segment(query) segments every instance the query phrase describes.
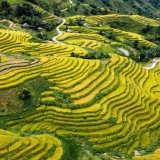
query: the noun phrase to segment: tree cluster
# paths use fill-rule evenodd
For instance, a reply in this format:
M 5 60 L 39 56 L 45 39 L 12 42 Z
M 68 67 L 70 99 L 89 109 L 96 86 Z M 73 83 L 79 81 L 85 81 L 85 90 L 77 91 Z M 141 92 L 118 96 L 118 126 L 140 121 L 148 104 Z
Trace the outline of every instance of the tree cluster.
M 74 57 L 88 59 L 108 59 L 110 57 L 108 53 L 103 51 L 102 49 L 97 49 L 99 50 L 90 50 L 85 56 L 81 56 L 77 54 L 76 55 L 73 51 L 71 54 L 71 57 Z
M 41 18 L 41 13 L 36 11 L 30 4 L 24 3 L 25 4 L 21 5 L 18 4 L 16 8 L 15 13 L 17 17 L 25 16 L 32 17 L 36 16 L 40 18 Z
M 145 62 L 152 58 L 156 57 L 160 57 L 160 46 L 156 46 L 158 47 L 154 47 L 147 49 L 141 49 L 140 52 L 140 60 L 141 62 Z
M 3 14 L 10 14 L 12 10 L 11 6 L 10 5 L 7 1 L 5 1 L 5 0 L 1 2 L 0 7 L 0 11 L 3 12 L 5 13 Z
M 93 4 L 89 4 L 90 8 L 91 6 L 91 11 L 89 12 L 93 15 L 102 14 L 108 14 L 108 10 L 106 8 L 103 10 L 99 7 L 97 7 L 97 6 Z
M 142 30 L 143 33 L 148 33 L 153 27 L 149 25 L 146 25 Z
M 48 22 L 41 19 L 40 17 L 36 16 L 31 17 L 27 16 L 23 16 L 22 15 L 21 20 L 22 25 L 24 23 L 28 23 L 32 29 L 36 30 L 40 27 L 46 30 L 47 31 L 51 31 L 51 30 L 56 28 L 57 24 L 55 21 L 51 21 L 49 24 Z
M 40 27 L 46 30 L 46 31 L 50 31 L 56 28 L 57 24 L 57 22 L 53 21 L 52 20 L 49 24 L 47 21 L 43 21 L 41 13 L 35 10 L 30 4 L 24 3 L 22 5 L 18 4 L 15 8 L 15 9 L 12 8 L 9 2 L 4 0 L 0 4 L 0 15 L 4 14 L 2 15 L 8 18 L 6 19 L 14 19 L 15 17 L 19 19 L 21 24 L 27 23 L 32 29 L 36 30 Z M 34 0 L 27 0 L 33 3 L 35 3 L 38 1 Z M 46 36 L 45 37 L 46 39 Z
M 29 2 L 34 3 L 34 4 L 39 6 L 47 11 L 51 10 L 50 9 L 49 4 L 47 2 L 49 1 L 45 1 L 45 3 L 38 0 L 25 0 Z
M 53 12 L 56 16 L 60 16 L 61 12 L 61 10 L 59 8 L 57 3 L 55 3 L 57 2 L 53 3 Z
M 22 100 L 27 100 L 32 98 L 33 96 L 33 95 L 29 89 L 27 88 L 23 88 L 21 92 L 19 92 L 19 98 Z

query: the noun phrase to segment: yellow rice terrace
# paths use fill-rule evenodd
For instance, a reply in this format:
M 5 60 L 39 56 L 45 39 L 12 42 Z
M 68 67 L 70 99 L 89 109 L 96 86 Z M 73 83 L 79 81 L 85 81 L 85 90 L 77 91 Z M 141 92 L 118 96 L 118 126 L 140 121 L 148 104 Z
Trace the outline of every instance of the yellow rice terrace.
M 59 2 L 44 0 L 39 1 L 9 0 L 7 1 L 0 1 L 0 111 L 0 160 L 123 160 L 160 160 L 160 57 L 160 22 L 156 15 L 152 17 L 141 16 L 136 12 L 116 13 L 116 5 L 108 1 L 107 4 L 96 2 L 95 6 L 92 1 L 84 3 L 84 1 L 63 1 Z

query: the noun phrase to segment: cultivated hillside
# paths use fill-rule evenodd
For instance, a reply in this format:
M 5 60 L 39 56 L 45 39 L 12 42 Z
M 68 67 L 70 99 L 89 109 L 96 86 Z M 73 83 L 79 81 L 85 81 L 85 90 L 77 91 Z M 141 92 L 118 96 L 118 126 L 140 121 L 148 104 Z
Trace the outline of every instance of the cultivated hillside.
M 102 9 L 104 14 L 105 12 L 110 13 L 105 15 L 94 15 L 89 13 L 87 16 L 83 9 L 78 11 L 83 5 L 87 7 L 89 3 L 93 3 L 93 1 L 81 1 L 80 8 L 76 11 L 82 15 L 73 15 L 73 10 L 78 1 L 42 1 L 44 0 L 30 2 L 22 0 L 17 1 L 11 0 L 10 1 L 1 3 L 0 20 L 0 159 L 5 160 L 31 160 L 122 160 L 156 160 L 160 159 L 160 120 L 159 116 L 160 110 L 160 63 L 160 24 L 159 20 L 140 16 L 134 7 L 134 15 L 129 15 L 127 11 L 123 14 L 114 13 L 113 10 L 124 4 L 124 1 L 96 1 L 96 5 L 102 8 L 106 5 L 108 9 Z M 141 8 L 140 3 L 149 5 L 152 3 L 158 11 L 158 3 L 149 1 L 125 1 L 126 8 L 129 3 L 133 3 Z M 66 18 L 59 18 L 63 13 Z M 96 8 L 92 5 L 90 9 Z
M 31 36 L 23 32 L 0 30 L 1 34 L 1 55 L 7 59 L 1 63 L 0 83 L 1 95 L 8 92 L 8 97 L 6 94 L 5 101 L 1 98 L 1 118 L 0 120 L 2 129 L 18 133 L 13 135 L 13 133 L 2 130 L 1 137 L 5 140 L 0 153 L 1 158 L 9 157 L 11 159 L 28 157 L 33 159 L 45 157 L 58 159 L 63 158 L 70 158 L 65 155 L 72 156 L 67 151 L 69 147 L 65 142 L 65 136 L 72 136 L 74 142 L 78 137 L 85 138 L 80 145 L 89 146 L 88 150 L 94 155 L 95 150 L 100 157 L 103 157 L 103 153 L 114 158 L 119 157 L 129 159 L 133 156 L 134 151 L 147 153 L 152 148 L 156 149 L 158 144 L 159 130 L 159 90 L 160 86 L 159 81 L 159 67 L 149 71 L 126 57 L 119 56 L 115 54 L 110 54 L 110 59 L 106 60 L 92 60 L 70 57 L 72 51 L 80 55 L 85 55 L 86 51 L 80 48 L 71 45 L 57 44 L 47 44 L 29 43 L 28 41 Z M 44 77 L 48 81 L 42 86 L 38 84 L 41 89 L 37 103 L 37 107 L 31 106 L 36 95 L 34 87 L 28 83 L 32 83 L 39 79 L 43 80 Z M 19 99 L 16 106 L 13 98 L 8 105 L 4 105 L 11 97 L 10 92 L 14 92 L 19 89 L 18 95 Z M 24 60 L 20 56 L 22 51 L 28 53 L 28 59 Z M 21 108 L 19 103 L 26 103 L 28 106 Z M 48 135 L 55 135 L 60 140 L 50 137 Z M 45 145 L 51 145 L 53 149 L 46 148 Z M 84 152 L 80 149 L 82 153 L 76 155 L 77 159 Z M 11 109 L 13 114 L 5 115 Z M 85 152 L 85 158 L 91 157 Z M 21 152 L 17 151 L 20 146 L 22 147 Z M 52 141 L 46 141 L 49 137 Z M 46 149 L 40 152 L 45 147 Z M 12 109 L 12 102 L 14 107 Z

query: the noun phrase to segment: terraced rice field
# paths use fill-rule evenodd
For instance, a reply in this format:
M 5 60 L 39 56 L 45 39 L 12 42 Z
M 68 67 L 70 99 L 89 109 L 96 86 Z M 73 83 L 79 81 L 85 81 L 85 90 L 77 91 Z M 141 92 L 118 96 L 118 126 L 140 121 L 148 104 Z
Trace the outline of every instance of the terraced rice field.
M 57 16 L 52 13 L 48 11 L 47 11 L 39 6 L 34 4 L 35 3 L 29 2 L 31 1 L 21 0 L 8 0 L 8 1 L 11 5 L 16 7 L 17 4 L 23 5 L 22 4 L 26 3 L 33 7 L 37 12 L 40 12 L 44 20 L 50 21 L 55 20 L 55 21 L 59 21 Z
M 45 13 L 46 11 L 42 8 L 30 2 L 26 2 L 29 4 L 34 8 L 35 8 L 35 10 L 41 13 Z
M 147 40 L 144 40 L 146 39 L 142 36 L 138 34 L 130 32 L 126 32 L 116 29 L 114 29 L 113 32 L 117 34 L 119 39 L 119 40 L 123 42 L 126 38 L 132 41 L 138 40 L 139 42 L 146 46 L 156 47 L 155 46 L 157 45 Z
M 57 39 L 60 40 L 64 40 L 70 38 L 74 38 L 78 39 L 86 37 L 84 38 L 86 39 L 90 39 L 99 41 L 103 41 L 106 39 L 104 37 L 97 34 L 86 34 L 74 33 L 70 33 L 64 32 L 62 36 Z
M 7 116 L 3 114 L 0 118 L 1 125 L 14 133 L 0 129 L 0 159 L 40 159 L 57 160 L 62 158 L 64 154 L 63 141 L 53 136 L 54 135 L 64 137 L 68 135 L 80 136 L 86 138 L 89 143 L 97 152 L 108 153 L 121 153 L 125 159 L 131 159 L 132 156 L 133 160 L 144 159 L 151 157 L 160 157 L 159 150 L 156 150 L 153 155 L 141 156 L 134 156 L 135 149 L 140 152 L 153 144 L 158 146 L 158 139 L 160 135 L 160 121 L 159 117 L 160 109 L 160 82 L 160 64 L 153 70 L 146 70 L 140 65 L 130 59 L 114 54 L 110 54 L 110 59 L 101 61 L 101 60 L 84 59 L 71 57 L 71 52 L 82 55 L 86 55 L 87 51 L 82 47 L 87 47 L 93 49 L 99 48 L 106 39 L 102 36 L 95 34 L 65 33 L 58 40 L 63 40 L 71 45 L 63 44 L 31 43 L 28 40 L 32 37 L 26 33 L 0 29 L 0 51 L 4 54 L 8 53 L 13 54 L 24 52 L 34 59 L 34 61 L 19 61 L 12 63 L 8 61 L 0 63 L 0 90 L 14 87 L 30 79 L 38 77 L 45 77 L 52 84 L 41 93 L 41 101 L 39 106 L 22 112 L 23 113 Z M 139 35 L 114 29 L 114 32 L 121 37 L 126 36 L 133 40 L 138 38 L 142 43 L 155 46 Z M 48 134 L 38 134 L 43 131 Z
M 92 27 L 76 26 L 71 26 L 67 27 L 74 33 L 63 32 L 65 33 L 57 40 L 63 41 L 68 44 L 72 44 L 83 47 L 87 47 L 88 43 L 94 44 L 95 43 L 94 41 L 102 42 L 102 43 L 106 42 L 108 44 L 113 45 L 114 42 L 110 40 L 105 39 L 104 36 L 100 35 L 99 36 L 100 31 L 103 31 L 103 34 L 109 35 L 111 33 L 115 35 L 116 36 L 115 40 L 122 43 L 125 43 L 126 40 L 128 40 L 133 43 L 137 39 L 139 43 L 145 46 L 154 47 L 156 46 L 156 44 L 145 39 L 145 37 L 139 34 L 131 32 L 127 32 L 119 29 L 112 28 L 108 26 L 101 26 L 101 25 L 97 27 L 94 26 L 95 25 L 94 22 Z M 119 18 L 123 18 L 123 21 L 126 22 L 130 21 L 131 18 L 127 15 L 123 15 L 111 14 L 112 15 L 96 16 L 90 16 L 86 18 L 85 23 L 87 22 L 88 18 L 97 22 L 98 23 L 102 23 L 108 21 L 106 22 L 115 21 L 119 19 Z M 64 29 L 65 29 L 65 27 L 61 27 Z M 158 23 L 158 21 L 154 22 L 157 23 Z M 91 24 L 92 24 L 92 23 L 88 23 Z
M 139 22 L 147 25 L 147 24 L 153 26 L 159 26 L 160 24 L 160 22 L 153 19 L 147 18 L 142 16 L 136 15 L 132 15 L 131 17 L 130 15 L 131 19 L 132 19 Z
M 42 92 L 42 105 L 35 110 L 24 113 L 17 117 L 13 117 L 12 120 L 4 120 L 8 127 L 19 132 L 30 131 L 35 131 L 46 130 L 50 133 L 56 133 L 59 135 L 73 135 L 86 136 L 95 149 L 111 149 L 115 151 L 122 151 L 126 154 L 131 154 L 136 147 L 149 145 L 151 140 L 147 142 L 146 141 L 146 137 L 150 137 L 159 122 L 159 98 L 154 95 L 151 89 L 160 87 L 157 81 L 149 81 L 148 77 L 154 77 L 158 69 L 151 71 L 147 71 L 133 61 L 126 58 L 111 54 L 112 58 L 104 67 L 103 73 L 99 71 L 101 66 L 100 60 L 86 60 L 70 58 L 57 58 L 50 61 L 52 68 L 50 67 L 49 62 L 44 64 L 43 69 L 39 72 L 44 73 L 40 76 L 45 76 L 51 81 L 55 82 L 57 86 L 50 87 L 48 91 Z M 65 105 L 58 107 L 52 105 L 56 99 L 53 95 L 54 90 L 60 90 L 70 95 L 74 105 L 73 105 L 71 110 Z M 79 69 L 83 65 L 85 69 Z M 81 83 L 77 84 L 78 79 Z M 156 143 L 155 139 L 152 143 Z M 118 143 L 120 147 L 116 147 Z M 49 72 L 45 73 L 47 69 Z M 113 123 L 111 119 L 115 120 Z M 143 140 L 144 135 L 145 139 Z
M 95 40 L 79 39 L 81 40 L 72 40 L 66 41 L 68 40 L 64 41 L 69 44 L 76 45 L 76 46 L 85 47 L 93 49 L 95 49 L 95 50 L 102 46 L 102 43 Z
M 137 156 L 133 157 L 133 160 L 159 160 L 160 158 L 160 149 L 156 149 L 158 150 L 155 150 L 153 154 L 146 155 L 142 156 Z
M 26 135 L 24 136 L 22 133 L 21 135 L 10 132 L 4 130 L 0 130 L 0 141 L 1 139 L 0 148 L 0 159 L 4 160 L 6 159 L 10 159 L 14 160 L 19 159 L 33 159 L 31 160 L 40 159 L 48 159 L 46 160 L 60 159 L 63 153 L 62 145 L 60 141 L 56 138 L 52 136 L 45 134 L 32 136 Z
M 0 63 L 2 63 L 8 61 L 8 59 L 4 57 L 1 57 L 0 59 Z
M 132 16 L 126 15 L 115 14 L 111 14 L 109 15 L 93 16 L 91 16 L 87 17 L 88 22 L 91 22 L 89 23 L 94 24 L 96 22 L 101 22 L 105 23 L 106 22 L 119 21 L 119 18 L 123 18 L 123 21 L 130 21 L 130 19 L 131 19 L 140 23 L 142 23 L 146 25 L 157 26 L 159 26 L 160 24 L 160 22 L 156 20 L 149 18 L 144 17 L 139 15 L 130 15 Z
M 127 15 L 113 14 L 108 14 L 110 15 L 106 15 L 94 16 L 89 16 L 88 19 L 93 21 L 94 23 L 94 21 L 97 22 L 105 22 L 103 23 L 107 22 L 119 20 L 119 18 L 123 18 L 124 21 L 129 20 L 129 16 Z
M 46 11 L 40 7 L 36 5 L 35 4 L 28 1 L 22 0 L 9 0 L 7 1 L 11 4 L 21 4 L 25 3 L 29 4 L 34 8 L 35 8 L 36 11 L 43 13 L 47 12 Z
M 92 27 L 92 29 L 98 31 L 102 30 L 106 33 L 114 32 L 113 33 L 115 34 L 118 41 L 123 42 L 127 39 L 131 41 L 132 42 L 134 42 L 136 40 L 140 41 L 138 42 L 146 46 L 155 47 L 156 45 L 156 44 L 147 40 L 141 35 L 136 33 L 123 31 L 118 29 L 116 29 L 109 27 Z
M 87 51 L 79 47 L 73 45 L 69 45 L 49 44 L 41 43 L 43 44 L 35 43 L 28 43 L 28 40 L 32 37 L 28 33 L 12 31 L 10 30 L 6 30 L 0 29 L 0 41 L 1 39 L 0 51 L 5 52 L 24 52 L 31 55 L 36 56 L 51 56 L 55 54 L 55 55 L 60 56 L 70 56 L 71 52 L 73 52 L 77 54 L 81 54 L 83 55 L 87 54 Z
M 97 23 L 96 19 L 91 19 L 90 17 L 86 17 L 81 15 L 74 15 L 76 16 L 68 17 L 67 16 L 67 21 L 71 20 L 69 19 L 73 20 L 80 19 L 80 18 L 84 18 L 86 22 L 86 23 L 93 24 L 97 24 Z

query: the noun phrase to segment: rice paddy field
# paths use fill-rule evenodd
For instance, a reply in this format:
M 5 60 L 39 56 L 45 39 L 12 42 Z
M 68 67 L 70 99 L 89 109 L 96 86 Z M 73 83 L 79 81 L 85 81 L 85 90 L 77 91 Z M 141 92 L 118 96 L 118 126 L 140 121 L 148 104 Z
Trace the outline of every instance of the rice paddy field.
M 146 160 L 156 160 L 160 159 L 160 117 L 160 63 L 152 70 L 145 69 L 141 65 L 130 59 L 121 52 L 117 50 L 116 46 L 128 47 L 124 45 L 124 41 L 128 39 L 132 42 L 136 40 L 145 46 L 155 47 L 156 44 L 148 40 L 143 36 L 136 33 L 124 31 L 107 26 L 94 26 L 90 27 L 78 26 L 72 26 L 68 24 L 71 33 L 64 31 L 62 36 L 57 39 L 65 44 L 43 43 L 30 42 L 32 36 L 25 32 L 17 31 L 6 29 L 0 29 L 0 97 L 2 97 L 4 92 L 10 94 L 11 90 L 20 86 L 26 87 L 25 84 L 37 78 L 44 78 L 49 85 L 43 87 L 44 84 L 39 83 L 39 86 L 44 88 L 40 93 L 39 100 L 36 106 L 25 108 L 15 109 L 14 113 L 10 114 L 7 108 L 8 102 L 0 100 L 0 159 L 5 160 L 15 160 L 19 159 L 26 160 L 30 159 L 35 160 L 73 160 L 90 159 L 101 160 L 105 159 Z M 157 21 L 135 15 L 130 17 L 125 15 L 111 15 L 109 16 L 91 16 L 87 17 L 87 23 L 98 23 L 107 19 L 115 17 L 119 17 L 130 18 L 141 23 L 148 23 L 154 26 L 158 25 Z M 106 59 L 84 59 L 90 50 L 99 51 L 101 48 L 108 52 L 110 58 Z M 16 93 L 23 102 L 32 101 L 33 96 L 30 91 L 24 89 Z M 114 33 L 116 36 L 116 40 L 111 40 L 98 32 L 102 31 L 107 34 Z M 71 53 L 78 55 L 78 57 L 72 57 Z M 72 16 L 73 21 L 78 17 Z M 65 26 L 62 26 L 61 30 L 65 30 Z M 79 145 L 80 149 L 73 148 Z M 75 149 L 76 156 L 72 155 Z M 43 9 L 37 8 L 43 12 Z

